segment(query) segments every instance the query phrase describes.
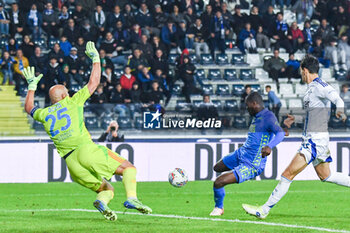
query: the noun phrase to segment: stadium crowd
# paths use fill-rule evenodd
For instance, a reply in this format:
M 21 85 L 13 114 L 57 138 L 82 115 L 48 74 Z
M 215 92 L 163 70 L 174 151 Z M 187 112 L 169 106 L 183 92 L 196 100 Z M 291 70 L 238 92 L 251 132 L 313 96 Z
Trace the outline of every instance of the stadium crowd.
M 154 107 L 161 110 L 171 99 L 173 85 L 178 79 L 183 81 L 182 92 L 187 102 L 191 102 L 190 94 L 203 94 L 201 87 L 204 83 L 194 75 L 196 68 L 189 56 L 193 52 L 199 60 L 202 53 L 209 53 L 214 57 L 216 49 L 225 54 L 225 40 L 232 40 L 243 54 L 256 53 L 258 49 L 264 49 L 268 52 L 273 51 L 273 56 L 266 60 L 263 67 L 276 82 L 281 78 L 300 78 L 298 70 L 300 63 L 293 58 L 296 52 L 310 53 L 317 57 L 322 65 L 347 72 L 350 67 L 350 46 L 348 40 L 350 33 L 350 2 L 343 0 L 265 0 L 227 0 L 209 0 L 207 4 L 202 0 L 23 0 L 0 0 L 0 30 L 2 47 L 1 68 L 4 77 L 3 84 L 8 81 L 10 85 L 16 85 L 17 92 L 26 84 L 21 71 L 29 65 L 34 66 L 37 73 L 43 73 L 44 77 L 38 86 L 38 95 L 45 96 L 47 105 L 49 100 L 47 94 L 50 87 L 59 83 L 65 85 L 73 93 L 75 86 L 83 86 L 87 81 L 90 68 L 89 60 L 84 53 L 87 40 L 96 42 L 100 54 L 102 69 L 102 78 L 100 86 L 89 102 L 99 104 L 110 103 L 115 105 L 113 110 L 124 116 L 145 107 Z M 296 21 L 289 25 L 285 22 L 283 13 L 287 8 L 296 15 Z M 179 54 L 175 67 L 169 67 L 168 57 L 173 51 Z M 290 54 L 287 63 L 279 57 L 280 47 Z M 96 114 L 102 114 L 103 108 L 95 107 Z M 301 23 L 305 24 L 302 30 L 297 26 Z M 250 14 L 243 13 L 242 9 L 249 10 Z M 43 51 L 43 47 L 48 47 L 49 51 Z M 121 72 L 115 67 L 122 67 Z

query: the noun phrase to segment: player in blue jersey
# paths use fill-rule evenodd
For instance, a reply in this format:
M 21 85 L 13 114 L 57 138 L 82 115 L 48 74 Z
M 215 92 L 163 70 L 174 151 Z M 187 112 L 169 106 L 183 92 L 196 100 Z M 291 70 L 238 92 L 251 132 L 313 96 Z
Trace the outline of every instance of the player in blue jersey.
M 265 167 L 267 157 L 271 152 L 271 150 L 283 140 L 288 131 L 284 130 L 280 127 L 277 119 L 273 113 L 264 107 L 263 99 L 259 93 L 253 92 L 247 96 L 246 101 L 247 109 L 249 113 L 253 118 L 249 128 L 248 137 L 244 145 L 232 153 L 226 156 L 214 166 L 214 171 L 219 172 L 231 171 L 220 176 L 215 180 L 213 189 L 214 193 L 215 208 L 213 210 L 210 214 L 210 216 L 221 216 L 224 212 L 224 208 L 223 203 L 225 195 L 225 191 L 224 186 L 228 184 L 236 183 L 238 184 L 248 180 L 252 179 L 261 174 Z M 288 122 L 289 118 L 286 119 Z

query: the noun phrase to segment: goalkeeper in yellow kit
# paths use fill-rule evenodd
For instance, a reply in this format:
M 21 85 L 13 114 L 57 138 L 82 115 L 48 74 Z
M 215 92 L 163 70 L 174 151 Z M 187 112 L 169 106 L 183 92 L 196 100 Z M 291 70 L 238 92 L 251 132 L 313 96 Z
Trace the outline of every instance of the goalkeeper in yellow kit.
M 43 124 L 47 133 L 54 143 L 60 156 L 64 158 L 72 178 L 76 182 L 87 188 L 97 192 L 97 197 L 93 204 L 103 215 L 106 219 L 114 221 L 118 218 L 115 213 L 107 206 L 114 195 L 114 190 L 112 185 L 107 182 L 114 174 L 123 175 L 123 183 L 126 191 L 127 199 L 124 203 L 125 208 L 136 209 L 143 213 L 151 213 L 152 211 L 148 206 L 144 205 L 137 199 L 136 190 L 136 168 L 128 161 L 122 158 L 116 153 L 103 146 L 93 143 L 91 137 L 84 124 L 83 111 L 83 107 L 85 102 L 94 92 L 100 82 L 101 70 L 99 54 L 93 42 L 88 42 L 86 46 L 86 54 L 94 61 L 89 83 L 70 98 L 67 89 L 62 85 L 56 85 L 50 88 L 49 93 L 50 99 L 53 105 L 43 109 L 34 106 L 34 94 L 38 83 L 43 75 L 35 76 L 34 66 L 24 69 L 23 74 L 28 83 L 28 91 L 25 102 L 25 111 L 35 119 Z

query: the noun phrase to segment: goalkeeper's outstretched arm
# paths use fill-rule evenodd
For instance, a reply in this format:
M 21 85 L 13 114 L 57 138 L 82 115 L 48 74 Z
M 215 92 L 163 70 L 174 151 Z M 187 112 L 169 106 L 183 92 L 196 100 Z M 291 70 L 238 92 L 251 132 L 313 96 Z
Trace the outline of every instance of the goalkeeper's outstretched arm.
M 35 77 L 35 68 L 33 67 L 26 67 L 22 72 L 27 81 L 28 85 L 28 91 L 26 96 L 25 105 L 25 111 L 29 114 L 31 114 L 34 107 L 34 95 L 37 88 L 37 85 L 43 75 L 41 73 L 39 76 Z
M 95 46 L 94 42 L 89 41 L 86 46 L 86 50 L 85 52 L 87 56 L 91 59 L 92 59 L 93 65 L 92 70 L 89 81 L 87 85 L 90 95 L 94 93 L 96 89 L 100 82 L 101 74 L 101 70 L 99 54 Z

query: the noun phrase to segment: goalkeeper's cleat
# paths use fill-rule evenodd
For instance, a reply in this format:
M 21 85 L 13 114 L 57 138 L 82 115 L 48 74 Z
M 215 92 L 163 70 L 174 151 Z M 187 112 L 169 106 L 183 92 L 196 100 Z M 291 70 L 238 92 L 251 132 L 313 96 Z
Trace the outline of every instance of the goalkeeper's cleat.
M 242 204 L 243 209 L 247 212 L 245 213 L 247 213 L 260 219 L 265 219 L 268 215 L 268 213 L 264 213 L 264 212 L 262 208 L 262 206 L 255 206 L 247 204 Z
M 113 221 L 117 220 L 117 216 L 107 205 L 102 202 L 104 201 L 96 200 L 95 200 L 93 204 L 95 208 L 99 210 L 99 212 L 103 215 L 105 219 L 112 221 Z
M 222 207 L 222 209 L 217 207 L 216 206 L 210 214 L 210 216 L 220 216 L 224 214 L 224 210 Z
M 147 214 L 148 214 L 152 213 L 152 209 L 149 207 L 143 204 L 137 199 L 127 199 L 124 203 L 124 207 L 126 207 L 128 209 L 135 209 L 142 213 Z

